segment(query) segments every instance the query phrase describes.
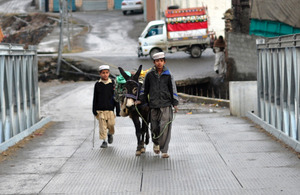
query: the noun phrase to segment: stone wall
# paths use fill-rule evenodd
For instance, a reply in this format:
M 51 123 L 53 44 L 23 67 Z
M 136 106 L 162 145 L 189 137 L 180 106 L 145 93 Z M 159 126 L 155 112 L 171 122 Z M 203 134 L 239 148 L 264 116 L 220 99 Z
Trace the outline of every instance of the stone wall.
M 232 33 L 227 33 L 226 37 L 227 41 L 227 49 L 226 59 L 228 70 L 228 80 L 235 81 L 252 81 L 257 80 L 257 59 L 258 61 L 256 46 L 256 39 L 260 37 L 258 37 L 246 34 L 236 33 L 230 32 Z
M 234 16 L 231 22 L 232 22 L 232 32 L 243 33 L 247 34 L 249 33 L 250 19 L 251 1 L 252 0 L 232 0 L 232 4 L 233 16 Z

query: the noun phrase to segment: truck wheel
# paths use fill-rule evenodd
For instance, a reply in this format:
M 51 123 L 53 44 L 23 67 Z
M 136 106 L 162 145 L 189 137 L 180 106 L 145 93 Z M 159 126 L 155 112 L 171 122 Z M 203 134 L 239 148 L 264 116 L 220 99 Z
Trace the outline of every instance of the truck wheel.
M 153 59 L 153 55 L 159 52 L 161 52 L 161 50 L 155 48 L 151 50 L 150 55 L 151 59 Z
M 200 46 L 195 45 L 193 46 L 192 47 L 190 51 L 190 53 L 191 57 L 196 58 L 197 58 L 201 57 L 202 53 L 202 51 L 200 47 Z
M 127 11 L 123 11 L 123 15 L 126 15 L 127 13 Z

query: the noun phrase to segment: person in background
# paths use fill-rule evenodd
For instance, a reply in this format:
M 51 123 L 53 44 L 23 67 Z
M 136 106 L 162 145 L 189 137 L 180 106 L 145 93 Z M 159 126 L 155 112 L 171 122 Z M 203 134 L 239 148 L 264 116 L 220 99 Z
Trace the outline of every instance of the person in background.
M 99 68 L 100 80 L 95 83 L 94 89 L 93 102 L 93 106 L 92 110 L 94 115 L 99 122 L 99 132 L 100 140 L 104 140 L 100 148 L 107 148 L 107 143 L 111 144 L 113 141 L 113 136 L 115 132 L 115 128 L 114 127 L 115 123 L 115 119 L 114 108 L 116 107 L 117 116 L 119 116 L 120 108 L 119 104 L 115 101 L 114 96 L 114 88 L 115 84 L 114 81 L 109 78 L 110 72 L 108 65 L 101 65 Z M 107 142 L 106 141 L 107 136 L 108 138 Z
M 225 56 L 224 52 L 225 48 L 225 42 L 223 38 L 223 36 L 219 36 L 217 40 L 214 43 L 213 50 L 215 54 L 215 58 L 214 71 L 218 74 L 225 74 L 226 72 Z

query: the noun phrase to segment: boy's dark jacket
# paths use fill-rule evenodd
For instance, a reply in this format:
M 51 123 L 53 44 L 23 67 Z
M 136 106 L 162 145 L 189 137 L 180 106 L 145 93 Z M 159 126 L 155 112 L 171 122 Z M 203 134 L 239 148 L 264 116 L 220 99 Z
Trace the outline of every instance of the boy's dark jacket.
M 118 102 L 117 103 L 114 99 L 114 81 L 112 80 L 110 80 L 110 82 L 106 84 L 105 84 L 100 80 L 95 83 L 94 89 L 93 106 L 92 110 L 94 115 L 97 116 L 97 110 L 104 111 L 114 111 L 114 107 L 116 107 L 116 111 L 118 117 L 120 109 Z
M 150 108 L 158 108 L 172 106 L 170 105 L 177 106 L 178 104 L 178 98 L 176 86 L 172 76 L 169 70 L 164 66 L 163 72 L 162 72 L 160 76 L 158 74 L 155 67 L 154 67 L 146 74 L 143 87 L 143 95 L 141 96 L 141 100 L 148 103 Z

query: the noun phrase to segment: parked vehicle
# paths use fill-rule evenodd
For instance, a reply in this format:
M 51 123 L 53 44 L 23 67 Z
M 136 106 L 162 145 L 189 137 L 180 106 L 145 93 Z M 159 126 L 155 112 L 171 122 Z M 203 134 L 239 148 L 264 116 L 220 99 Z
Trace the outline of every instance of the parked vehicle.
M 138 57 L 142 56 L 146 56 L 150 55 L 151 59 L 155 53 L 162 51 L 168 53 L 174 53 L 180 51 L 185 52 L 189 54 L 194 58 L 201 57 L 203 51 L 208 47 L 210 47 L 210 37 L 208 32 L 207 9 L 206 7 L 200 7 L 198 8 L 176 9 L 170 9 L 166 10 L 165 15 L 166 16 L 165 20 L 157 20 L 149 22 L 139 38 Z
M 121 5 L 121 9 L 124 15 L 126 15 L 129 11 L 130 13 L 135 12 L 143 12 L 143 1 L 141 0 L 123 0 Z

